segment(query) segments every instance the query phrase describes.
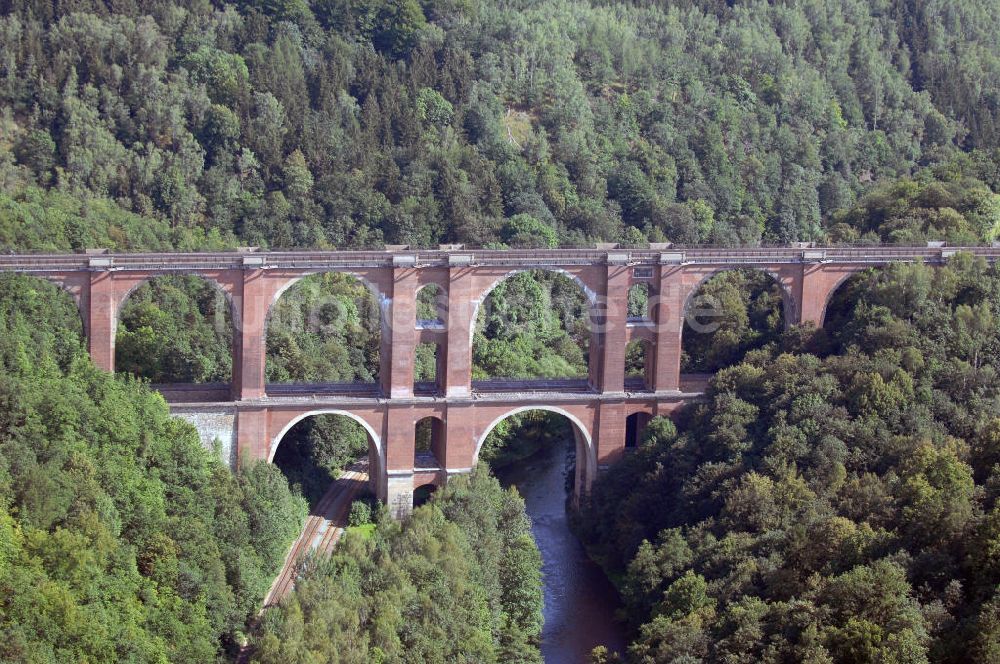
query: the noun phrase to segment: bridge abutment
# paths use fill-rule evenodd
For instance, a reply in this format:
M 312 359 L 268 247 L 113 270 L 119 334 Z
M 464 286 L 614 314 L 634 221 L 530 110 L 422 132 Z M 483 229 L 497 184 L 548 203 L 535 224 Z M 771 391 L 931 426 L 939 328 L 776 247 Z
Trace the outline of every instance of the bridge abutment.
M 206 406 L 172 407 L 171 412 L 174 416 L 179 417 L 193 425 L 198 432 L 200 441 L 205 448 L 218 453 L 220 460 L 232 469 L 236 471 L 238 462 L 237 456 L 238 442 L 236 433 L 237 427 L 237 411 L 235 405 L 230 406 Z
M 410 471 L 390 471 L 387 478 L 387 486 L 386 495 L 384 500 L 392 516 L 396 519 L 403 519 L 411 513 L 413 508 L 414 480 L 414 473 Z

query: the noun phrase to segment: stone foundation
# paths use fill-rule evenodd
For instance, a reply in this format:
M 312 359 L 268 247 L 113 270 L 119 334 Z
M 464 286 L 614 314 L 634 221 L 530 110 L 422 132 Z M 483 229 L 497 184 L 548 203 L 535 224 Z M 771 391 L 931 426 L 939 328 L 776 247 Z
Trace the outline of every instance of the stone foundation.
M 198 434 L 203 446 L 210 450 L 217 449 L 221 460 L 231 468 L 235 470 L 237 462 L 236 425 L 236 408 L 220 409 L 185 409 L 172 408 L 172 414 L 190 423 L 198 430 Z

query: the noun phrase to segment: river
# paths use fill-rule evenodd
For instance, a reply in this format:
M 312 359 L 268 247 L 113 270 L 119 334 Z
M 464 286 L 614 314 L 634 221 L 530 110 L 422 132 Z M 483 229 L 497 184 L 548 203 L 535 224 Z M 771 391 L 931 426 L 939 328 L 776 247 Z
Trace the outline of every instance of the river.
M 532 530 L 543 560 L 544 616 L 541 651 L 546 664 L 583 664 L 594 646 L 604 645 L 611 650 L 623 651 L 626 644 L 624 630 L 614 619 L 614 612 L 621 605 L 617 593 L 598 565 L 588 558 L 581 544 L 570 529 L 566 509 L 566 470 L 568 450 L 566 445 L 556 445 L 543 449 L 531 457 L 494 472 L 505 486 L 515 485 L 525 500 L 527 512 L 532 521 Z

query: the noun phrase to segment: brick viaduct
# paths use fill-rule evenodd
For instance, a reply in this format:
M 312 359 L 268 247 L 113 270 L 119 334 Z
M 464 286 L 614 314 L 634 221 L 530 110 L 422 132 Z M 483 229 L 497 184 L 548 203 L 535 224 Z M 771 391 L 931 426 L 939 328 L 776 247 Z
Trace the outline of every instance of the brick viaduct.
M 74 297 L 80 309 L 91 355 L 97 366 L 113 372 L 118 311 L 126 299 L 142 283 L 162 274 L 193 274 L 212 282 L 228 296 L 234 325 L 232 383 L 224 386 L 161 386 L 173 412 L 195 423 L 206 443 L 218 438 L 229 463 L 248 458 L 271 460 L 282 437 L 298 420 L 320 413 L 344 414 L 361 423 L 369 434 L 373 490 L 400 515 L 410 509 L 414 487 L 444 482 L 450 474 L 467 472 L 476 462 L 480 446 L 497 422 L 514 413 L 537 408 L 558 413 L 571 420 L 577 441 L 577 491 L 586 490 L 598 472 L 621 456 L 626 446 L 626 420 L 668 414 L 703 391 L 705 378 L 680 375 L 682 324 L 693 294 L 706 279 L 719 272 L 740 267 L 764 270 L 782 286 L 786 324 L 811 323 L 821 327 L 832 292 L 850 275 L 864 268 L 899 261 L 942 262 L 957 250 L 997 259 L 1000 249 L 909 247 L 730 249 L 463 250 L 460 246 L 427 251 L 395 247 L 383 251 L 145 254 L 10 255 L 0 257 L 0 270 L 32 274 L 58 283 Z M 347 272 L 365 283 L 378 301 L 382 317 L 379 385 L 359 390 L 340 385 L 277 386 L 265 384 L 265 339 L 269 310 L 282 293 L 302 277 L 323 272 Z M 472 336 L 479 306 L 494 286 L 516 272 L 539 269 L 560 272 L 580 285 L 589 302 L 591 331 L 588 380 L 473 383 L 471 370 Z M 414 389 L 414 352 L 418 342 L 438 345 L 438 380 L 430 389 Z M 639 386 L 625 379 L 625 348 L 634 339 L 646 346 L 646 377 Z M 441 290 L 441 321 L 417 321 L 417 291 L 432 283 Z M 627 317 L 628 291 L 636 283 L 649 284 L 649 315 L 636 321 Z M 422 462 L 414 450 L 416 424 L 433 417 L 433 460 Z

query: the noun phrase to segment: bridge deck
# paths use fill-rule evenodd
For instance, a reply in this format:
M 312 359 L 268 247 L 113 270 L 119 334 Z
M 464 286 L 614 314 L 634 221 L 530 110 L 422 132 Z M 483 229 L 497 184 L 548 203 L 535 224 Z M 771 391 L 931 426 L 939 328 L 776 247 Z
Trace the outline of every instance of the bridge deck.
M 273 404 L 320 403 L 395 403 L 437 401 L 464 401 L 473 400 L 515 402 L 520 400 L 536 401 L 541 397 L 563 400 L 621 398 L 621 394 L 603 394 L 591 388 L 586 379 L 492 379 L 473 382 L 473 394 L 468 397 L 449 397 L 416 389 L 413 397 L 396 398 L 390 399 L 380 393 L 379 386 L 373 383 L 300 383 L 268 384 L 266 397 L 252 402 Z M 204 384 L 162 384 L 152 385 L 171 405 L 187 405 L 233 403 L 230 393 L 230 385 L 225 383 Z M 681 389 L 667 396 L 690 398 L 703 395 L 712 374 L 683 374 L 681 378 Z M 631 397 L 644 398 L 660 396 L 631 380 L 626 382 L 625 394 Z
M 465 266 L 553 267 L 604 264 L 612 253 L 634 264 L 658 264 L 668 255 L 687 264 L 715 264 L 806 263 L 817 262 L 881 264 L 900 261 L 940 262 L 956 252 L 969 252 L 993 261 L 1000 259 L 1000 247 L 921 247 L 887 246 L 801 248 L 797 247 L 721 248 L 676 246 L 661 250 L 657 249 L 450 250 L 417 249 L 394 251 L 292 251 L 116 254 L 13 254 L 0 256 L 0 271 L 42 272 L 88 270 L 99 264 L 101 269 L 155 271 L 241 269 L 247 266 L 276 269 L 338 269 L 392 267 L 396 256 L 414 257 L 416 267 L 452 266 L 454 258 L 461 257 Z

